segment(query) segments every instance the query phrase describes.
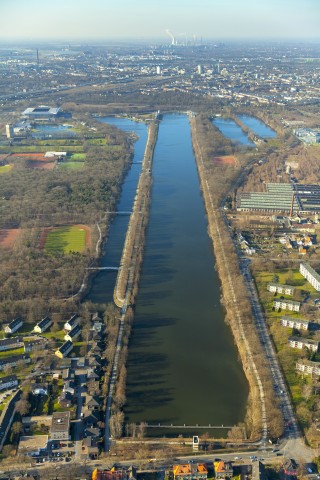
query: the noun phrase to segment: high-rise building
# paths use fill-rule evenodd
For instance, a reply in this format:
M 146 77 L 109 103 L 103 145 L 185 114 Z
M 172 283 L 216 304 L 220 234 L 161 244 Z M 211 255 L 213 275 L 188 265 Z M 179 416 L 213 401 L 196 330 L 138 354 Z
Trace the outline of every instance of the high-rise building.
M 7 124 L 6 127 L 6 133 L 7 139 L 11 139 L 14 138 L 14 132 L 13 125 L 11 124 Z

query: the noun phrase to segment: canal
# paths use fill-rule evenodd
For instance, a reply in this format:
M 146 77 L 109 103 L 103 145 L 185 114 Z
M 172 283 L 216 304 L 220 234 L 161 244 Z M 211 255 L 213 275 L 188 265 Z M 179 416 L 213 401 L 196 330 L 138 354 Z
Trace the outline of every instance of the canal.
M 160 124 L 153 166 L 153 182 L 149 223 L 146 235 L 146 243 L 128 359 L 126 422 L 138 423 L 142 422 L 180 425 L 217 424 L 232 425 L 244 419 L 248 393 L 248 386 L 231 332 L 224 320 L 224 311 L 220 302 L 220 283 L 214 267 L 215 261 L 210 240 L 207 233 L 207 223 L 191 141 L 189 121 L 186 115 L 169 114 L 164 116 Z
M 117 212 L 128 212 L 132 210 L 135 195 L 139 177 L 141 170 L 141 165 L 147 140 L 147 128 L 145 124 L 141 122 L 135 122 L 129 119 L 114 117 L 101 117 L 100 121 L 114 126 L 127 132 L 132 132 L 139 137 L 134 146 L 134 154 L 132 166 L 127 174 L 123 183 L 120 198 L 116 208 Z M 110 227 L 107 242 L 104 243 L 100 262 L 100 266 L 119 266 L 126 233 L 128 227 L 129 215 L 120 213 L 114 217 Z M 101 271 L 95 277 L 92 283 L 92 286 L 86 298 L 95 303 L 106 303 L 113 302 L 113 293 L 116 281 L 117 272 L 113 271 Z

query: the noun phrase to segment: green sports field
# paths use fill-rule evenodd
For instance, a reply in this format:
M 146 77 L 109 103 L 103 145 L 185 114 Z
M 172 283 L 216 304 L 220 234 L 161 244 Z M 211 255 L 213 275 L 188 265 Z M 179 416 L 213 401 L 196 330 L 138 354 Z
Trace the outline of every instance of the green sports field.
M 12 168 L 12 165 L 3 165 L 5 166 L 0 166 L 0 174 L 9 172 Z
M 61 227 L 55 228 L 49 231 L 45 240 L 44 248 L 46 252 L 51 253 L 63 253 L 78 252 L 80 253 L 84 251 L 88 242 L 87 234 L 89 237 L 89 232 L 87 227 L 80 225 L 68 227 Z

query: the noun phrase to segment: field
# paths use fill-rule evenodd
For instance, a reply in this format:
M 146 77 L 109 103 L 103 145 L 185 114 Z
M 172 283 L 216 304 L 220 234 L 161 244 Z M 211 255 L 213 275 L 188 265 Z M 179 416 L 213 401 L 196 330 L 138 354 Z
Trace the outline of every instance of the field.
M 44 248 L 47 253 L 64 253 L 77 252 L 81 253 L 88 247 L 90 247 L 90 227 L 83 225 L 76 225 L 72 226 L 56 227 L 43 230 L 40 240 L 40 248 Z
M 236 157 L 232 156 L 220 156 L 218 157 L 213 157 L 213 159 L 214 163 L 218 163 L 222 164 L 235 166 L 237 164 L 237 160 Z
M 15 242 L 19 236 L 22 230 L 18 229 L 3 229 L 1 230 L 0 231 L 0 247 L 10 249 L 14 246 Z
M 6 173 L 10 171 L 13 167 L 12 165 L 3 165 L 5 166 L 0 166 L 0 174 Z
M 86 154 L 84 153 L 75 153 L 71 155 L 70 160 L 72 162 L 84 161 L 86 157 Z
M 84 167 L 85 163 L 86 162 L 78 161 L 72 161 L 68 162 L 63 162 L 59 164 L 59 168 L 74 170 L 80 169 Z

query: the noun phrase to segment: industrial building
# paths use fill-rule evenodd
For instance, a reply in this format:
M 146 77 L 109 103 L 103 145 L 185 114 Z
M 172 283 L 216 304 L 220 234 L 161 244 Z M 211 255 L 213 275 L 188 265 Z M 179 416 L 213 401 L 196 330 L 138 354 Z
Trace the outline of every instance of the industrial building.
M 277 212 L 285 212 L 291 215 L 295 213 L 315 213 L 320 212 L 320 185 L 284 183 L 266 183 L 266 192 L 245 192 L 238 195 L 237 202 L 237 211 L 254 211 Z

